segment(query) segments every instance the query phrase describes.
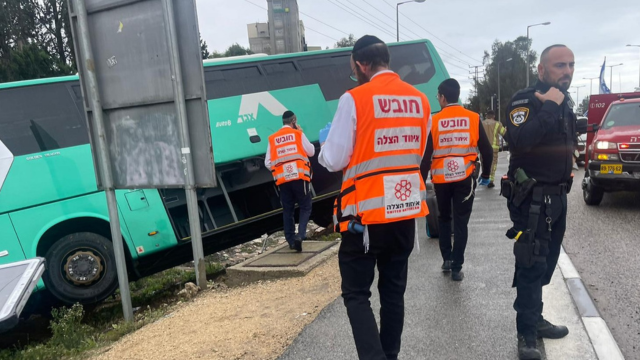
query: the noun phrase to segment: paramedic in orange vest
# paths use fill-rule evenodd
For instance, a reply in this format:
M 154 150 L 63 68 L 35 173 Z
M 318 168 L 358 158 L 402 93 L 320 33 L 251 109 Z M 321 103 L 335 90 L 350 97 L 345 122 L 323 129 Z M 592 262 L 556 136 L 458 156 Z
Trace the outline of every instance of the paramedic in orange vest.
M 473 175 L 478 157 L 478 148 L 483 158 L 480 185 L 488 185 L 490 176 L 493 151 L 480 120 L 479 114 L 466 109 L 458 103 L 460 92 L 459 83 L 454 79 L 448 79 L 439 84 L 437 98 L 442 110 L 433 116 L 431 130 L 423 160 L 422 175 L 426 177 L 426 173 L 430 169 L 439 211 L 439 239 L 441 254 L 443 258 L 442 270 L 445 272 L 452 271 L 451 276 L 453 281 L 462 281 L 464 276 L 462 268 L 468 235 L 468 224 L 471 214 L 475 194 L 476 180 Z M 452 229 L 452 209 L 453 211 L 454 240 L 452 245 L 451 237 Z
M 306 237 L 306 231 L 312 208 L 312 202 L 310 190 L 311 170 L 309 158 L 315 155 L 315 148 L 310 142 L 297 124 L 297 118 L 292 111 L 286 111 L 283 115 L 283 127 L 278 131 L 269 137 L 269 141 L 265 158 L 265 166 L 271 170 L 280 192 L 280 198 L 283 208 L 284 234 L 290 248 L 302 252 L 302 242 Z M 294 214 L 296 202 L 299 206 L 299 222 L 298 233 L 296 236 Z
M 332 172 L 343 171 L 343 181 L 334 219 L 342 236 L 338 257 L 342 281 L 341 288 L 359 359 L 376 360 L 398 359 L 404 322 L 404 293 L 407 285 L 408 259 L 416 240 L 416 218 L 426 216 L 428 210 L 425 202 L 426 190 L 420 171 L 420 164 L 426 145 L 430 107 L 426 96 L 400 79 L 399 75 L 389 70 L 390 56 L 387 46 L 377 37 L 367 35 L 358 40 L 352 50 L 351 66 L 359 84 L 340 98 L 332 124 L 321 131 L 320 141 L 322 146 L 318 162 Z M 376 264 L 379 272 L 378 287 L 380 295 L 380 328 L 379 330 L 369 301 Z

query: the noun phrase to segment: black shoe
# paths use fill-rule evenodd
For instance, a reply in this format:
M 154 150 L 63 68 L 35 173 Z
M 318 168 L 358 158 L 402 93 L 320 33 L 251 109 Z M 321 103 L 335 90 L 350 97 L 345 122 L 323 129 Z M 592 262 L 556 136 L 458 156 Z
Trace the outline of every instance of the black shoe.
M 543 319 L 538 322 L 537 328 L 537 332 L 538 338 L 559 339 L 565 337 L 569 332 L 567 326 L 558 326 L 551 324 L 548 320 Z
M 452 280 L 455 281 L 462 281 L 464 277 L 464 273 L 461 271 L 460 270 L 456 271 L 454 270 L 451 275 Z
M 540 360 L 542 357 L 540 352 L 537 348 L 537 344 L 535 340 L 526 340 L 520 335 L 518 335 L 518 354 L 520 360 Z
M 302 241 L 300 240 L 295 240 L 294 243 L 294 248 L 297 252 L 301 252 L 302 250 Z
M 444 261 L 442 266 L 441 267 L 441 268 L 443 272 L 447 272 L 451 271 L 452 263 L 452 261 L 451 260 L 447 260 L 445 261 Z
M 487 186 L 489 188 L 494 188 L 495 186 L 494 182 L 491 181 Z

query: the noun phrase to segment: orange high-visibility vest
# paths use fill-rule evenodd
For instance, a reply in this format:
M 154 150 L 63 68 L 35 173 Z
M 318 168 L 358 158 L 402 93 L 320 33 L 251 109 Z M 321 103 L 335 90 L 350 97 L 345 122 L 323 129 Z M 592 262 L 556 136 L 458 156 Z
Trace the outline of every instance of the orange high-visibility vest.
M 369 83 L 357 87 L 349 91 L 355 101 L 357 119 L 354 150 L 348 166 L 344 169 L 342 187 L 334 208 L 334 222 L 336 229 L 342 232 L 347 231 L 347 223 L 354 218 L 364 225 L 387 223 L 426 216 L 428 212 L 425 185 L 420 173 L 420 165 L 426 146 L 426 138 L 430 109 L 426 96 L 410 85 L 402 81 L 397 74 L 389 72 L 376 75 Z
M 480 119 L 477 113 L 470 111 L 459 105 L 453 105 L 444 108 L 441 112 L 433 116 L 432 121 L 431 133 L 434 149 L 432 158 L 431 173 L 433 183 L 446 183 L 460 181 L 471 175 L 475 169 L 475 162 L 478 156 L 478 146 Z
M 311 169 L 309 160 L 305 152 L 302 142 L 302 131 L 288 127 L 284 127 L 269 137 L 271 163 L 271 170 L 277 186 L 289 181 L 298 180 L 311 181 Z

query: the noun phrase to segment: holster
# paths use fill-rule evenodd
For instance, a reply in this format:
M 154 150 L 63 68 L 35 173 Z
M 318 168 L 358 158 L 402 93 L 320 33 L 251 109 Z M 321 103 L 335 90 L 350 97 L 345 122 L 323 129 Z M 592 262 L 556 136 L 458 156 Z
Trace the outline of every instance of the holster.
M 501 179 L 501 184 L 500 195 L 504 197 L 510 202 L 512 201 L 513 195 L 515 191 L 514 190 L 514 186 L 515 184 L 511 181 L 509 180 L 508 176 L 504 175 Z
M 546 253 L 540 251 L 545 247 L 547 240 L 537 238 L 536 234 L 540 212 L 543 200 L 543 187 L 539 186 L 532 189 L 533 194 L 532 199 L 531 206 L 529 211 L 527 229 L 520 236 L 514 244 L 514 253 L 518 266 L 525 268 L 530 268 L 538 261 L 542 262 L 546 261 Z M 511 233 L 516 231 L 510 229 Z M 509 236 L 510 232 L 506 234 Z
M 516 183 L 515 188 L 515 192 L 513 195 L 513 199 L 512 201 L 515 206 L 518 207 L 526 200 L 533 191 L 537 183 L 536 179 L 529 178 L 522 183 Z

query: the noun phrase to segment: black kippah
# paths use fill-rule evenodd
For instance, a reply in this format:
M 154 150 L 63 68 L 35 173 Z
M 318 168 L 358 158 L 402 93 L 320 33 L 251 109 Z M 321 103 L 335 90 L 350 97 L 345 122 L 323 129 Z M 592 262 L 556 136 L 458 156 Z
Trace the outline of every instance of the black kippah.
M 384 44 L 384 42 L 378 38 L 379 37 L 368 35 L 366 35 L 357 40 L 353 48 L 352 53 L 354 53 L 358 51 L 371 45 L 378 44 Z
M 282 119 L 285 120 L 290 118 L 294 116 L 294 113 L 292 111 L 288 110 L 287 111 L 286 110 L 282 116 Z

